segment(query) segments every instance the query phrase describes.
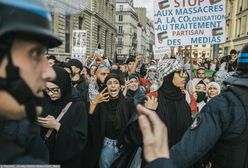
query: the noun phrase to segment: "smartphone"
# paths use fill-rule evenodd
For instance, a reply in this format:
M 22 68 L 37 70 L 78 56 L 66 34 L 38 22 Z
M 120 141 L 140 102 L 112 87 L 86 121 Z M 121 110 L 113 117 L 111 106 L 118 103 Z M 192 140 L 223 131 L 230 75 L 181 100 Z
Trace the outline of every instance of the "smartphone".
M 99 87 L 99 94 L 101 92 L 106 88 L 107 88 L 107 85 L 105 84 L 101 84 Z M 106 89 L 104 93 L 107 93 L 108 92 L 107 89 Z

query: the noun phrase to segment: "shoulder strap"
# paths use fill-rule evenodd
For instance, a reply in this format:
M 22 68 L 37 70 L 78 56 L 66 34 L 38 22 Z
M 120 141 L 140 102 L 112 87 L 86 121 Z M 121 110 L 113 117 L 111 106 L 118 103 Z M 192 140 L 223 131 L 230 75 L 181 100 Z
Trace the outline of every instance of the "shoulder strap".
M 58 121 L 62 120 L 61 119 L 68 110 L 72 103 L 73 102 L 69 102 L 62 110 L 58 117 L 55 119 Z M 51 134 L 54 129 L 49 129 L 46 134 L 45 136 L 45 140 L 49 138 Z

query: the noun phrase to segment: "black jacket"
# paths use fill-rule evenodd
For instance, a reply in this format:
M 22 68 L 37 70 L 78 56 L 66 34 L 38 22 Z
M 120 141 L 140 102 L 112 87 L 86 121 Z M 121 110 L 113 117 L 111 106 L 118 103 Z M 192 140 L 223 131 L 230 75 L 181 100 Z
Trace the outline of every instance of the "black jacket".
M 103 143 L 105 134 L 105 127 L 106 113 L 108 112 L 106 106 L 107 103 L 100 103 L 102 104 L 98 104 L 93 114 L 89 116 L 89 137 L 87 145 L 86 150 L 84 153 L 84 162 L 83 167 L 92 168 L 98 167 L 98 159 L 99 159 Z M 122 117 L 122 119 L 127 117 L 129 119 L 135 111 L 135 108 L 133 104 L 133 99 L 125 99 L 125 103 L 124 103 L 120 105 L 124 108 L 125 106 L 127 110 L 123 110 L 127 112 L 126 117 Z M 121 146 L 123 142 L 124 144 L 123 137 L 122 131 L 124 134 L 124 131 L 129 121 L 123 120 L 124 126 L 122 126 L 122 130 L 120 130 L 120 137 L 118 138 L 119 144 Z
M 88 122 L 87 114 L 84 103 L 78 98 L 72 95 L 72 87 L 70 78 L 68 73 L 64 70 L 58 67 L 54 67 L 56 74 L 56 78 L 52 83 L 56 84 L 60 88 L 61 96 L 58 100 L 50 100 L 49 96 L 46 96 L 44 103 L 42 117 L 46 117 L 48 115 L 54 116 L 54 119 L 58 117 L 64 107 L 70 102 L 73 102 L 69 108 L 60 121 L 61 126 L 58 132 L 54 130 L 53 131 L 49 138 L 45 140 L 47 146 L 49 150 L 50 156 L 50 163 L 56 164 L 60 164 L 62 168 L 65 167 L 81 167 L 81 156 L 87 140 L 87 130 Z M 44 140 L 45 136 L 48 130 L 47 128 L 41 128 L 41 135 Z
M 212 163 L 213 167 L 223 167 L 218 163 L 224 164 L 231 160 L 236 159 L 233 152 L 232 154 L 226 156 L 227 152 L 224 148 L 218 148 L 219 144 L 222 144 L 226 142 L 232 141 L 232 139 L 239 138 L 245 129 L 247 124 L 247 113 L 238 97 L 234 95 L 234 93 L 228 90 L 210 100 L 201 111 L 196 121 L 192 124 L 191 128 L 187 130 L 180 142 L 173 146 L 170 151 L 171 155 L 170 155 L 177 167 L 182 167 L 184 168 L 189 167 L 201 158 L 208 152 L 212 150 L 215 154 L 222 153 L 222 157 L 215 155 Z M 239 87 L 243 87 L 248 89 L 248 75 L 239 75 L 237 74 L 231 77 L 225 82 L 229 85 L 233 85 Z M 223 151 L 218 151 L 220 149 Z M 243 93 L 247 93 L 246 91 Z M 232 166 L 230 165 L 226 167 Z

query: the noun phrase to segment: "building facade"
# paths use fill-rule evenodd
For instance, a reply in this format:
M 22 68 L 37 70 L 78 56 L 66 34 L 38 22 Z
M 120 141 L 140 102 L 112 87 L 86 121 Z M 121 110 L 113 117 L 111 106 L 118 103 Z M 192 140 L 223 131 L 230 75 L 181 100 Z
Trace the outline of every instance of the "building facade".
M 153 24 L 147 17 L 146 20 L 146 54 L 145 56 L 151 59 L 154 57 L 153 50 L 153 46 L 155 43 L 155 34 Z
M 116 13 L 115 24 L 117 32 L 116 41 L 116 48 L 117 56 L 118 60 L 124 60 L 128 57 L 130 56 L 134 56 L 136 54 L 137 44 L 137 32 L 138 16 L 133 5 L 133 0 L 116 0 Z
M 137 53 L 138 53 L 144 56 L 146 55 L 146 39 L 147 41 L 146 33 L 146 29 L 139 23 L 138 22 L 137 31 Z
M 63 40 L 63 44 L 59 47 L 53 50 L 49 50 L 49 54 L 54 54 L 59 57 L 63 60 L 64 57 L 71 57 L 72 40 L 73 40 L 72 34 L 73 30 L 86 30 L 87 34 L 86 55 L 90 56 L 94 55 L 96 49 L 99 47 L 104 50 L 104 55 L 109 58 L 113 59 L 115 55 L 115 42 L 116 32 L 115 23 L 115 19 L 116 9 L 115 11 L 116 4 L 115 0 L 90 0 L 90 5 L 86 9 L 76 16 L 66 15 L 62 13 L 58 13 L 52 14 L 53 20 L 53 25 L 54 33 Z
M 224 44 L 220 45 L 219 52 L 220 56 L 223 56 L 228 55 L 231 49 L 235 49 L 238 51 L 240 51 L 244 44 L 248 43 L 248 1 L 246 0 L 226 0 L 227 17 L 226 24 L 226 41 Z

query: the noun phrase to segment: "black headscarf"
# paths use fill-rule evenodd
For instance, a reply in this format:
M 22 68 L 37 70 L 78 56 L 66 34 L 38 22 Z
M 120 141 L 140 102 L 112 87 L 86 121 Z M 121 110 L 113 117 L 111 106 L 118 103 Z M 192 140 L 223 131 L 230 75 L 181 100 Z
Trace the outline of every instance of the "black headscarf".
M 70 77 L 68 73 L 61 67 L 57 66 L 53 66 L 53 68 L 56 74 L 56 78 L 52 81 L 48 81 L 57 85 L 60 89 L 61 94 L 61 98 L 57 100 L 54 101 L 50 99 L 51 98 L 47 95 L 46 95 L 44 103 L 44 110 L 43 115 L 46 116 L 48 111 L 53 111 L 53 114 L 55 118 L 59 115 L 61 111 L 66 105 L 68 103 L 71 101 L 75 101 L 78 100 L 78 97 L 73 96 L 72 93 L 72 85 Z
M 169 147 L 170 147 L 177 143 L 181 138 L 187 129 L 191 124 L 191 115 L 190 108 L 187 102 L 186 101 L 185 96 L 179 88 L 175 86 L 174 85 L 172 81 L 174 76 L 174 72 L 164 77 L 163 85 L 161 87 L 158 91 L 158 108 L 157 112 L 161 120 L 167 125 L 169 138 Z
M 53 131 L 49 138 L 45 142 L 49 150 L 50 156 L 50 161 L 54 163 L 54 160 L 62 159 L 58 161 L 62 161 L 65 157 L 66 159 L 74 157 L 83 149 L 82 142 L 79 141 L 82 140 L 78 137 L 81 137 L 83 133 L 79 131 L 75 134 L 72 135 L 68 133 L 69 129 L 68 129 L 71 124 L 70 122 L 78 121 L 79 118 L 81 122 L 84 114 L 86 118 L 86 113 L 81 103 L 74 103 L 81 99 L 72 95 L 72 86 L 70 77 L 68 73 L 61 67 L 53 66 L 53 68 L 56 74 L 56 79 L 51 82 L 57 85 L 60 89 L 61 94 L 61 98 L 55 101 L 51 100 L 47 94 L 44 103 L 42 117 L 47 117 L 48 114 L 56 118 L 58 117 L 62 110 L 69 102 L 73 102 L 73 103 L 67 111 L 66 113 L 60 121 L 61 123 L 61 128 L 63 133 L 59 136 L 62 140 L 58 140 L 57 132 Z M 75 123 L 73 133 L 76 130 L 87 131 L 83 126 Z M 41 136 L 44 138 L 49 128 L 41 128 Z M 65 147 L 69 148 L 65 154 L 63 148 Z M 67 144 L 69 146 L 63 146 Z

